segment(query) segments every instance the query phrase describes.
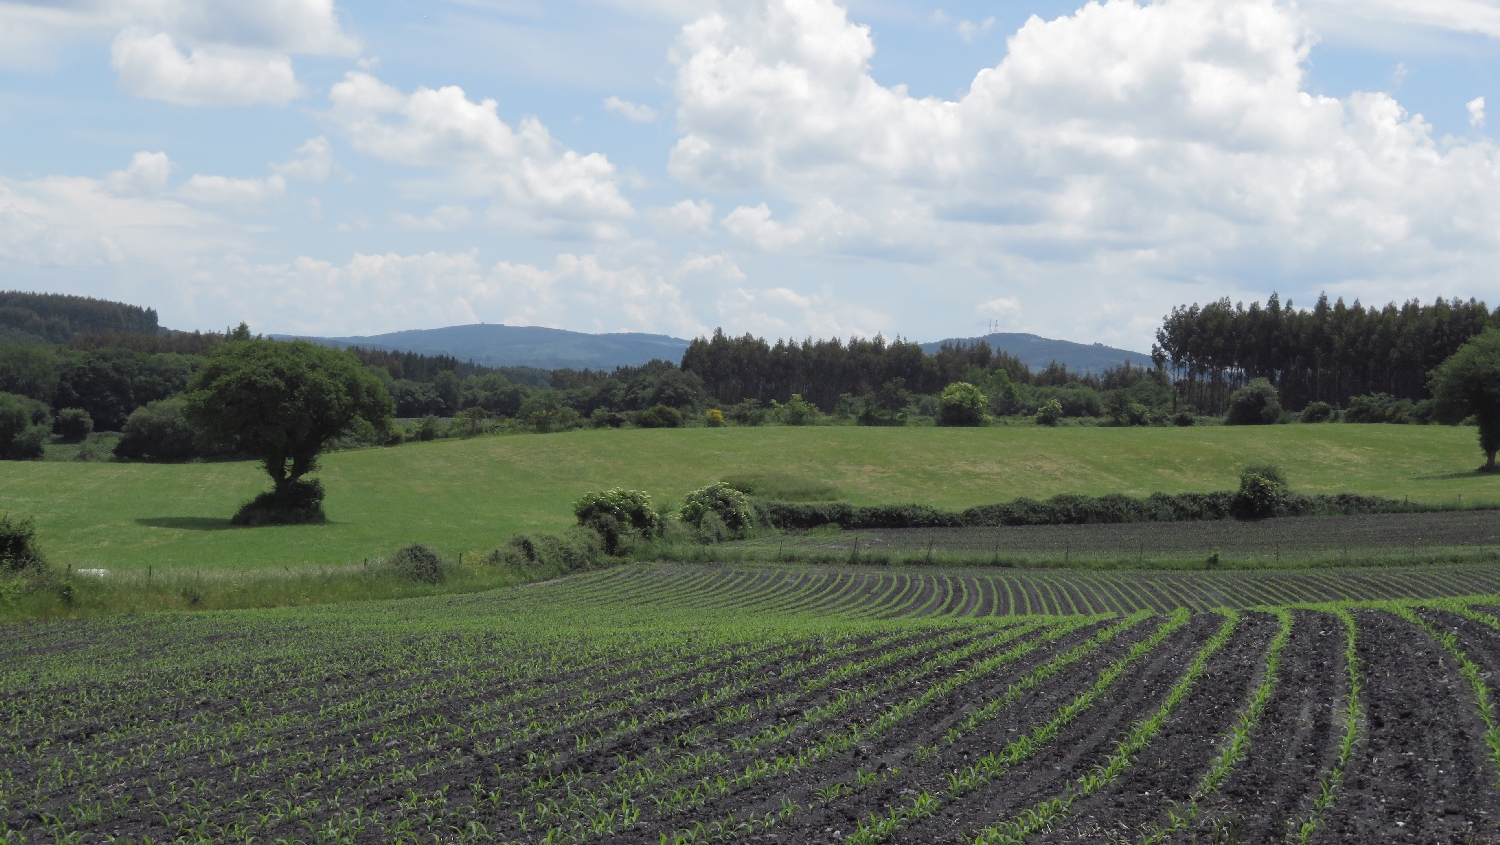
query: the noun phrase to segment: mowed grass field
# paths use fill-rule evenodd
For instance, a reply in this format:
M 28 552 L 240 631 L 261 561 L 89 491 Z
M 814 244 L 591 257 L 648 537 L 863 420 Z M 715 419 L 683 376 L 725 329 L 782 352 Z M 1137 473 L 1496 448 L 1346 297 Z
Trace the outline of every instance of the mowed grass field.
M 329 525 L 232 529 L 226 521 L 239 504 L 270 485 L 263 472 L 252 462 L 169 465 L 0 461 L 0 512 L 36 517 L 45 549 L 58 565 L 107 568 L 119 572 L 170 571 L 225 572 L 356 565 L 412 542 L 428 543 L 447 555 L 487 553 L 520 530 L 560 530 L 571 522 L 571 501 L 587 490 L 618 486 L 648 490 L 660 504 L 673 503 L 689 490 L 726 477 L 773 473 L 832 486 L 841 500 L 862 504 L 917 502 L 948 508 L 1062 493 L 1100 494 L 1232 490 L 1240 467 L 1253 460 L 1279 463 L 1299 492 L 1355 492 L 1428 502 L 1500 505 L 1500 479 L 1474 472 L 1481 461 L 1473 428 L 1340 425 L 1239 428 L 1138 429 L 1084 428 L 884 429 L 851 427 L 582 431 L 545 435 L 492 436 L 331 454 L 322 461 Z

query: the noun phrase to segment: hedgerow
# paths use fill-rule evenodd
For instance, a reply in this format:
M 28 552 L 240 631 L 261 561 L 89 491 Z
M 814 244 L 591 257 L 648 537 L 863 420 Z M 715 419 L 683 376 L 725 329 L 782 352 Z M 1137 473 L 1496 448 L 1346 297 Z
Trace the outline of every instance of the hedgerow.
M 833 524 L 845 529 L 940 528 L 1205 521 L 1237 518 L 1344 515 L 1423 512 L 1434 508 L 1406 501 L 1346 493 L 1333 495 L 1284 493 L 1275 498 L 1268 513 L 1265 500 L 1248 501 L 1244 492 L 1222 491 L 1205 493 L 1154 493 L 1144 498 L 1113 494 L 1094 497 L 1064 493 L 1043 501 L 1024 497 L 1010 501 L 953 511 L 914 504 L 862 506 L 841 502 L 801 503 L 755 500 L 757 521 L 775 529 L 807 529 Z M 1253 492 L 1261 492 L 1260 487 L 1252 484 Z

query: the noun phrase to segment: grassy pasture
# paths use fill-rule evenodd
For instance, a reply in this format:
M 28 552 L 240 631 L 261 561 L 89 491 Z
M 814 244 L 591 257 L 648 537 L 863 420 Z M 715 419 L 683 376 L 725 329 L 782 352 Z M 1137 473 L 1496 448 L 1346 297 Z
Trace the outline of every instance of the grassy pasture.
M 1233 488 L 1238 468 L 1248 461 L 1277 461 L 1300 492 L 1355 492 L 1433 502 L 1500 505 L 1500 479 L 1473 472 L 1481 460 L 1472 428 L 1365 425 L 1297 425 L 1268 428 L 1115 429 L 1089 428 L 882 429 L 849 427 L 592 431 L 450 440 L 328 455 L 322 472 L 330 525 L 230 529 L 226 521 L 238 505 L 269 485 L 255 463 L 164 465 L 0 461 L 0 511 L 35 516 L 48 553 L 59 564 L 127 572 L 164 571 L 219 573 L 348 566 L 383 555 L 408 542 L 426 542 L 448 555 L 485 553 L 519 530 L 557 530 L 571 522 L 570 502 L 585 490 L 617 485 L 649 490 L 660 503 L 671 503 L 693 488 L 727 476 L 772 475 L 785 486 L 814 488 L 858 504 L 917 502 L 952 509 L 1024 496 L 1201 491 Z

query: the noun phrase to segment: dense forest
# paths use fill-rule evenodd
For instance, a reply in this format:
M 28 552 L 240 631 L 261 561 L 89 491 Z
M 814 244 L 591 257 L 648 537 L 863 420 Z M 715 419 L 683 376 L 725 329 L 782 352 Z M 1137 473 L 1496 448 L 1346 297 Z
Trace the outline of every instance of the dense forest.
M 1415 403 L 1428 398 L 1427 375 L 1474 335 L 1500 323 L 1500 309 L 1492 313 L 1483 302 L 1437 299 L 1428 306 L 1414 300 L 1377 309 L 1320 296 L 1313 308 L 1297 310 L 1290 300 L 1283 306 L 1274 293 L 1263 306 L 1253 301 L 1248 307 L 1223 299 L 1201 307 L 1196 304 L 1172 309 L 1158 333 L 1154 357 L 1169 368 L 1180 399 L 1205 413 L 1220 414 L 1233 391 L 1254 379 L 1264 378 L 1277 387 L 1283 406 L 1298 411 L 1315 400 L 1346 408 L 1352 398 L 1378 393 Z
M 154 334 L 158 331 L 157 314 L 153 309 L 79 296 L 0 291 L 0 342 L 40 342 L 63 343 L 79 332 L 101 333 L 112 332 Z
M 901 338 L 776 340 L 727 336 L 721 329 L 691 342 L 680 363 L 663 361 L 609 371 L 480 366 L 448 356 L 352 347 L 344 350 L 383 382 L 401 419 L 421 421 L 394 428 L 396 439 L 438 436 L 454 427 L 436 421 L 458 417 L 470 433 L 496 421 L 541 430 L 577 427 L 841 422 L 866 425 L 903 425 L 940 420 L 940 394 L 959 382 L 977 387 L 975 414 L 1052 422 L 1069 418 L 1120 425 L 1344 419 L 1348 421 L 1427 422 L 1431 416 L 1427 374 L 1468 340 L 1500 319 L 1475 299 L 1394 304 L 1378 309 L 1320 298 L 1313 308 L 1300 310 L 1272 295 L 1266 303 L 1232 304 L 1227 300 L 1172 309 L 1158 332 L 1150 369 L 1122 364 L 1097 376 L 1074 373 L 1060 362 L 1036 371 L 985 342 L 945 344 L 932 354 Z M 251 337 L 248 327 L 218 332 L 178 332 L 161 328 L 152 309 L 82 297 L 0 292 L 0 395 L 19 426 L 118 431 L 154 426 L 185 438 L 176 398 L 218 345 Z M 172 454 L 193 454 L 192 443 L 181 441 Z

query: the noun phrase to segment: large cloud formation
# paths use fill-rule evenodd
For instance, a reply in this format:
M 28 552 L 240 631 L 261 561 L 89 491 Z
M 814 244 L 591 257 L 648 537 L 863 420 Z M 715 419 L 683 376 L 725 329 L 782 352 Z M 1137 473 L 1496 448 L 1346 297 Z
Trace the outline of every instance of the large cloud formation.
M 116 32 L 110 57 L 122 89 L 135 96 L 189 106 L 241 106 L 264 104 L 282 106 L 305 93 L 293 70 L 291 55 L 356 56 L 362 50 L 358 41 L 342 32 L 333 0 L 257 0 L 253 2 L 223 2 L 219 0 L 0 0 L 0 64 L 34 64 L 48 61 L 48 55 L 64 39 L 108 31 Z
M 634 209 L 620 192 L 613 165 L 603 153 L 580 154 L 559 145 L 540 121 L 527 117 L 514 129 L 498 117 L 496 100 L 471 101 L 459 86 L 438 89 L 420 88 L 408 95 L 364 72 L 351 72 L 330 91 L 334 117 L 357 150 L 382 159 L 411 166 L 443 168 L 453 173 L 450 189 L 493 195 L 499 200 L 492 212 L 502 221 L 521 226 L 542 223 L 542 231 L 554 234 L 576 230 L 595 237 L 612 238 L 623 233 L 615 222 L 635 215 Z
M 1430 126 L 1384 93 L 1361 93 L 1342 100 L 1306 93 L 1304 70 L 1313 39 L 1293 9 L 1271 0 L 1108 0 L 1051 21 L 1034 17 L 1010 38 L 1004 61 L 978 73 L 961 99 L 914 98 L 902 87 L 884 87 L 871 77 L 872 35 L 830 0 L 771 0 L 705 16 L 684 28 L 676 48 L 679 137 L 670 159 L 672 175 L 700 189 L 756 190 L 782 198 L 796 211 L 789 221 L 775 221 L 765 206 L 736 208 L 723 222 L 761 250 L 829 249 L 857 254 L 900 254 L 921 262 L 964 258 L 1014 267 L 1042 262 L 1105 265 L 1122 278 L 1243 278 L 1247 269 L 1275 277 L 1383 280 L 1393 287 L 1419 279 L 1486 279 L 1500 243 L 1500 164 L 1492 143 L 1433 138 Z

